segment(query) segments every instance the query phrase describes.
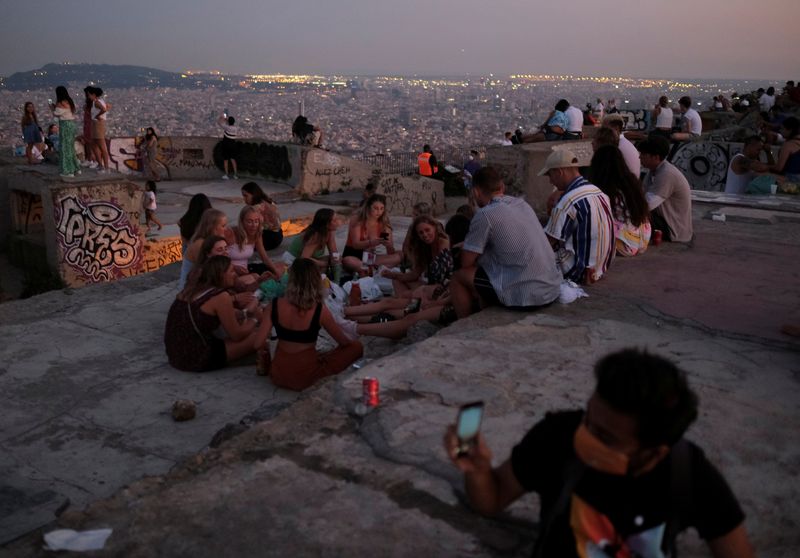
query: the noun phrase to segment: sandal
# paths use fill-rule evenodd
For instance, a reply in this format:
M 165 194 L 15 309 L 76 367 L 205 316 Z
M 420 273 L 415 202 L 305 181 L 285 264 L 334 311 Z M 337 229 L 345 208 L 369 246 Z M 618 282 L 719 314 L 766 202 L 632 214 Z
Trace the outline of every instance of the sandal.
M 371 318 L 369 323 L 384 323 L 394 321 L 398 318 L 388 313 L 384 312 L 380 312 Z

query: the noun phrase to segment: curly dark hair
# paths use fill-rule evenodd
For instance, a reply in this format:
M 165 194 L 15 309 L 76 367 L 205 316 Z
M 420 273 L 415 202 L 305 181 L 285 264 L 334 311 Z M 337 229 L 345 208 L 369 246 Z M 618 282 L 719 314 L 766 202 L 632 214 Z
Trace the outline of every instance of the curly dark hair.
M 698 415 L 698 398 L 688 385 L 685 373 L 667 359 L 635 349 L 626 349 L 606 356 L 595 365 L 596 386 L 595 393 L 615 410 L 634 417 L 638 425 L 638 439 L 642 446 L 648 448 L 664 444 L 671 446 L 680 439 Z

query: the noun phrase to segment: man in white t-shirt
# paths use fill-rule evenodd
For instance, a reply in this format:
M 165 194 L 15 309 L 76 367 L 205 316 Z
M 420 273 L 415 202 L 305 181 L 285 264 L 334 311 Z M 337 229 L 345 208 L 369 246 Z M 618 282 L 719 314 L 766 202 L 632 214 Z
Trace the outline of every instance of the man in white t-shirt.
M 573 105 L 569 105 L 565 112 L 568 122 L 566 131 L 562 139 L 568 140 L 577 139 L 582 139 L 583 137 L 582 129 L 583 125 L 583 112 L 577 107 Z
M 692 101 L 690 97 L 685 96 L 680 98 L 679 103 L 679 108 L 682 115 L 682 132 L 673 133 L 671 137 L 672 141 L 689 141 L 697 139 L 701 136 L 702 130 L 702 121 L 698 112 L 692 108 Z
M 623 116 L 618 113 L 606 115 L 602 122 L 602 126 L 610 128 L 616 131 L 619 137 L 618 147 L 623 155 L 626 165 L 633 174 L 638 178 L 641 176 L 641 166 L 639 152 L 635 146 L 623 134 L 625 123 Z
M 766 92 L 762 93 L 759 99 L 759 107 L 761 112 L 768 112 L 774 107 L 776 99 L 775 96 L 775 91 L 774 87 L 769 87 Z

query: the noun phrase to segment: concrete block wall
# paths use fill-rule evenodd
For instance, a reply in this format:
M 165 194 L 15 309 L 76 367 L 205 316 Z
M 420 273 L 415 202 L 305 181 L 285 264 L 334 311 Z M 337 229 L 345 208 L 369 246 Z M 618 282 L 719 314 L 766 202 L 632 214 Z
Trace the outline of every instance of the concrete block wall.
M 272 182 L 281 183 L 295 189 L 301 194 L 315 195 L 322 191 L 334 191 L 364 188 L 375 170 L 371 165 L 335 153 L 291 143 L 275 142 L 257 138 L 240 138 L 238 142 L 239 150 L 238 164 L 240 177 L 258 179 L 266 178 Z M 164 179 L 214 179 L 221 175 L 221 155 L 219 151 L 220 138 L 206 137 L 160 137 L 158 144 L 157 166 Z M 109 139 L 109 151 L 112 168 L 120 173 L 141 177 L 142 162 L 137 156 L 137 144 L 139 138 L 121 137 Z
M 439 180 L 415 175 L 411 176 L 389 175 L 379 177 L 375 192 L 387 196 L 387 210 L 390 215 L 403 216 L 411 216 L 414 204 L 425 202 L 430 204 L 435 215 L 442 215 L 446 210 L 444 191 L 444 183 Z

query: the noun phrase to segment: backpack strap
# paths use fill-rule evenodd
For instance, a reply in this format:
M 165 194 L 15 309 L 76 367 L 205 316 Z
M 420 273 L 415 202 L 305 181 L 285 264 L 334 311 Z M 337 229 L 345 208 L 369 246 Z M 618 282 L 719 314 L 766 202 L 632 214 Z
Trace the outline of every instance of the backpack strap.
M 556 518 L 564 512 L 569 504 L 570 498 L 576 486 L 583 476 L 586 467 L 576 456 L 565 464 L 562 478 L 563 482 L 561 491 L 554 505 L 540 523 L 539 535 L 533 553 L 533 558 L 542 558 L 546 540 L 550 533 L 553 524 Z
M 670 558 L 678 558 L 676 540 L 681 528 L 683 519 L 689 517 L 692 507 L 691 464 L 690 445 L 685 439 L 680 439 L 672 448 L 670 454 L 670 513 L 667 522 L 662 542 L 662 547 Z

